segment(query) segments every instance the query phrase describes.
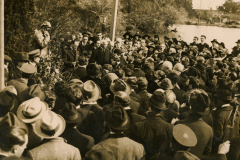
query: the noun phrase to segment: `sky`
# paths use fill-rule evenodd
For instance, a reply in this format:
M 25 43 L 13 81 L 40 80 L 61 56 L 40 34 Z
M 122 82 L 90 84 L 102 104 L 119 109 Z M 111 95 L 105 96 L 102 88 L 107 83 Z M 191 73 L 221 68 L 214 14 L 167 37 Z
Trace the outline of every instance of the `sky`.
M 213 8 L 211 9 L 216 10 L 217 8 L 217 6 L 221 6 L 225 1 L 226 0 L 193 0 L 193 9 L 208 9 Z M 233 0 L 236 2 L 240 2 L 240 0 Z

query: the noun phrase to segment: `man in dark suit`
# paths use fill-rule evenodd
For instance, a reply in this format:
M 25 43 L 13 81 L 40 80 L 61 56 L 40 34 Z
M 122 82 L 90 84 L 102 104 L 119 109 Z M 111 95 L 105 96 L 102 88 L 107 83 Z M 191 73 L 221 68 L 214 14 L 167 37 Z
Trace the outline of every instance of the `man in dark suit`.
M 233 47 L 232 51 L 232 55 L 235 57 L 237 57 L 237 56 L 240 52 L 240 39 L 236 42 L 237 44 L 237 45 Z
M 199 52 L 202 52 L 204 48 L 205 46 L 205 48 L 209 48 L 209 45 L 205 42 L 206 38 L 206 36 L 205 35 L 201 35 L 201 40 L 200 38 L 201 42 L 201 43 L 198 44 L 198 48 Z
M 62 57 L 64 64 L 65 68 L 63 69 L 66 71 L 73 71 L 73 70 L 77 63 L 79 55 L 79 50 L 78 52 L 76 45 L 75 47 L 74 41 L 72 41 L 69 48 L 65 48 L 62 56 L 64 57 Z
M 82 158 L 84 158 L 86 153 L 94 146 L 94 139 L 91 137 L 87 135 L 85 135 L 79 132 L 76 128 L 77 123 L 80 123 L 82 120 L 80 114 L 77 110 L 75 105 L 71 103 L 66 103 L 64 106 L 63 112 L 63 116 L 66 122 L 66 128 L 60 137 L 62 137 L 67 140 L 67 143 L 79 149 Z
M 78 60 L 78 64 L 79 63 L 77 68 L 75 70 L 74 68 L 73 75 L 77 75 L 75 76 L 78 77 L 81 81 L 83 77 L 87 76 L 86 67 L 88 65 L 88 61 L 87 57 L 83 56 L 80 56 Z
M 110 64 L 110 59 L 111 57 L 110 52 L 108 48 L 108 42 L 104 40 L 100 41 L 102 42 L 101 47 L 93 51 L 92 55 L 90 59 L 90 63 L 92 63 L 96 62 L 96 63 L 101 65 L 103 66 L 105 64 Z
M 151 112 L 148 113 L 147 119 L 141 122 L 136 123 L 130 128 L 132 136 L 132 139 L 142 144 L 143 144 L 144 147 L 146 151 L 146 160 L 155 154 L 160 152 L 161 154 L 165 152 L 169 149 L 167 148 L 169 147 L 172 134 L 173 125 L 172 125 L 168 123 L 163 120 L 160 114 L 162 110 L 166 110 L 167 109 L 165 105 L 166 100 L 166 96 L 162 92 L 157 90 L 153 94 L 149 101 L 151 108 Z
M 207 93 L 197 89 L 191 93 L 189 101 L 193 111 L 193 113 L 191 113 L 187 119 L 181 120 L 175 123 L 176 124 L 183 124 L 191 128 L 196 135 L 197 139 L 199 140 L 196 145 L 192 148 L 190 152 L 198 157 L 202 155 L 209 155 L 211 152 L 212 148 L 213 132 L 211 127 L 205 123 L 202 119 L 203 116 L 206 115 L 210 114 L 211 110 L 209 106 L 210 106 L 210 99 L 207 94 Z
M 84 34 L 86 35 L 83 35 L 83 39 L 79 44 L 78 48 L 77 48 L 80 52 L 82 55 L 83 51 L 88 51 L 90 46 L 89 47 L 88 40 L 89 39 L 88 35 Z

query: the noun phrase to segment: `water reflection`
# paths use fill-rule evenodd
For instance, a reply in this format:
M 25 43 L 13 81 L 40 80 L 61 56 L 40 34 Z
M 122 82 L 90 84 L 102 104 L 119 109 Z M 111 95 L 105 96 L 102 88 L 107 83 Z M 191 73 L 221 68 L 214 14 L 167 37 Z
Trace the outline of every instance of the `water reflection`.
M 198 36 L 200 38 L 201 35 L 206 35 L 207 38 L 206 41 L 211 47 L 211 42 L 213 39 L 217 39 L 219 43 L 220 42 L 224 42 L 227 49 L 228 47 L 229 51 L 232 51 L 232 48 L 237 45 L 236 44 L 235 42 L 239 39 L 240 39 L 240 28 L 225 28 L 213 26 L 204 26 L 186 25 L 178 25 L 178 30 L 177 34 L 172 33 L 171 32 L 171 36 L 176 37 L 176 35 L 181 33 L 182 35 L 183 33 L 183 40 L 187 42 L 188 44 L 192 42 L 194 36 Z

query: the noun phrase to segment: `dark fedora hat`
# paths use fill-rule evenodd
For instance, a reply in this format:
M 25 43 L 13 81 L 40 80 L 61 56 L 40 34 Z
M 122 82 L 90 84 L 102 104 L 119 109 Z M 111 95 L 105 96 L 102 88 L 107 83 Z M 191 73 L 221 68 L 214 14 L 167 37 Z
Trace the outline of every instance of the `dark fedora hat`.
M 16 58 L 15 59 L 19 61 L 29 61 L 29 56 L 27 52 L 17 52 L 16 54 Z
M 118 91 L 123 91 L 127 93 L 129 95 L 131 93 L 131 89 L 130 85 L 127 84 L 124 80 L 120 79 L 115 79 L 117 80 L 114 80 L 110 86 L 110 89 L 114 94 Z
M 91 80 L 86 81 L 82 86 L 81 89 L 83 96 L 83 101 L 86 102 L 94 102 L 98 100 L 100 97 L 101 99 L 101 91 L 100 87 Z
M 135 38 L 138 36 L 140 39 L 141 37 L 142 36 L 138 33 L 137 33 L 132 37 Z
M 91 150 L 88 152 L 87 153 L 85 156 L 85 160 L 116 160 L 116 158 L 114 156 L 113 152 L 110 151 L 105 149 L 95 149 Z
M 66 104 L 65 102 L 65 106 L 64 104 L 62 115 L 66 122 L 67 123 L 81 123 L 82 121 L 82 117 L 78 111 L 77 111 L 76 107 L 73 103 L 67 102 Z
M 17 109 L 19 105 L 19 100 L 17 96 L 13 93 L 7 90 L 4 90 L 0 92 L 0 117 L 4 116 L 7 112 L 11 112 L 15 114 L 16 114 Z
M 218 44 L 220 45 L 224 48 L 225 48 L 225 44 L 222 42 Z
M 240 39 L 239 38 L 237 42 L 234 43 L 240 43 Z
M 218 43 L 217 39 L 213 39 L 211 42 L 211 43 L 216 42 L 218 45 Z
M 154 38 L 159 38 L 159 35 L 154 35 Z
M 165 39 L 169 40 L 170 38 L 170 37 L 166 35 L 165 37 L 164 35 L 164 39 Z
M 217 92 L 217 94 L 213 95 L 219 99 L 224 100 L 231 101 L 232 99 L 232 91 L 231 91 L 227 89 L 218 89 Z
M 125 130 L 129 129 L 131 125 L 131 121 L 123 107 L 118 103 L 115 102 L 110 105 L 109 109 L 106 110 L 105 115 L 105 119 L 108 126 L 114 129 L 119 130 Z
M 167 78 L 165 78 L 160 82 L 159 81 L 158 86 L 163 89 L 165 90 L 172 89 L 175 87 L 173 86 L 171 80 Z
M 210 106 L 210 99 L 207 95 L 203 93 L 199 90 L 193 90 L 190 95 L 190 99 L 189 101 L 192 108 L 193 112 L 195 112 L 201 115 L 206 115 L 210 114 L 211 111 Z
M 102 67 L 99 65 L 95 63 L 91 63 L 87 65 L 86 70 L 87 74 L 92 77 L 97 78 L 101 77 L 102 75 Z
M 122 91 L 118 91 L 118 93 L 117 91 L 114 97 L 114 101 L 118 103 L 124 107 L 125 107 L 129 106 L 131 101 L 130 96 L 126 94 L 126 93 Z
M 187 126 L 183 124 L 179 124 L 173 127 L 173 136 L 176 141 L 180 144 L 187 147 L 194 147 L 197 143 L 197 139 L 196 135 L 192 130 L 192 129 Z
M 44 91 L 42 91 L 40 86 L 37 84 L 35 84 L 31 86 L 21 92 L 21 94 L 20 98 L 22 102 L 23 102 L 32 98 L 39 97 L 40 100 L 43 101 L 47 98 L 47 97 Z
M 149 99 L 149 104 L 152 106 L 161 110 L 167 110 L 167 108 L 165 104 L 166 102 L 166 96 L 163 91 L 162 91 L 158 89 L 158 91 L 157 89 Z
M 2 133 L 5 129 L 5 128 L 12 127 L 16 127 L 21 128 L 26 130 L 28 134 L 28 128 L 26 124 L 22 121 L 19 119 L 18 118 L 14 113 L 10 112 L 8 112 L 5 116 L 1 118 L 0 123 L 0 137 Z

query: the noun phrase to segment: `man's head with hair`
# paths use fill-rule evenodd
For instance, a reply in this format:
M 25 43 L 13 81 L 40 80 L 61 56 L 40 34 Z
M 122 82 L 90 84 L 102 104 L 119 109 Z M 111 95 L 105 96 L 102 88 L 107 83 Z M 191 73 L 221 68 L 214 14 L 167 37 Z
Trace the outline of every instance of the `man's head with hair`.
M 67 102 L 70 102 L 77 106 L 80 105 L 81 102 L 83 97 L 81 90 L 79 85 L 74 85 L 70 87 L 67 87 L 66 92 L 66 96 Z
M 17 127 L 8 127 L 1 131 L 0 148 L 2 152 L 4 152 L 10 156 L 15 156 L 20 157 L 27 146 L 28 140 L 28 138 L 27 131 L 21 128 Z
M 171 81 L 173 86 L 174 85 L 177 83 L 178 79 L 179 76 L 178 76 L 176 72 L 172 72 L 168 74 L 167 75 L 167 79 L 168 77 Z

